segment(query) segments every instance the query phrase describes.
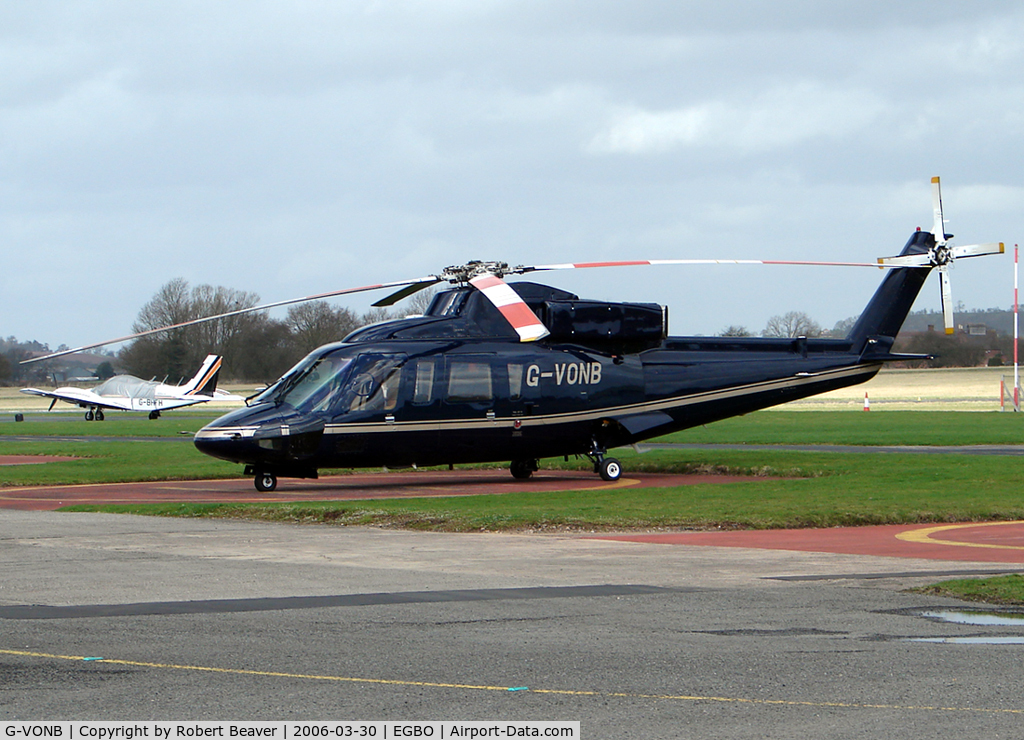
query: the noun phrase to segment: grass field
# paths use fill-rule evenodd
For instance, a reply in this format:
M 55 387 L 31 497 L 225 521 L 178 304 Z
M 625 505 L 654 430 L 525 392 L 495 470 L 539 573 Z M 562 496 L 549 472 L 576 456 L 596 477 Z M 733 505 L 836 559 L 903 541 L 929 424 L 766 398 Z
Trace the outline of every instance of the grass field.
M 209 506 L 135 507 L 108 510 L 187 515 L 239 516 L 307 521 L 361 522 L 463 531 L 531 528 L 820 527 L 863 524 L 972 521 L 1024 518 L 1024 502 L 1020 482 L 1024 459 L 1009 456 L 809 453 L 758 448 L 749 451 L 696 449 L 656 451 L 640 455 L 628 449 L 615 451 L 627 471 L 717 471 L 750 475 L 749 482 L 668 488 L 503 495 L 499 497 L 469 497 L 251 507 Z M 197 429 L 208 416 L 181 412 L 153 421 L 120 415 L 102 423 L 68 419 L 1 424 L 0 454 L 48 454 L 74 456 L 82 459 L 41 465 L 0 467 L 0 486 L 145 480 L 239 477 L 242 467 L 201 455 L 179 432 Z M 880 444 L 975 445 L 1024 443 L 1024 415 L 1006 413 L 900 412 L 871 413 L 764 411 L 671 436 L 673 440 L 696 443 L 825 444 Z M 139 429 L 168 436 L 150 441 L 60 439 L 88 432 L 117 437 L 140 436 Z M 568 467 L 587 467 L 586 460 L 569 462 Z M 544 467 L 561 467 L 567 464 L 548 460 Z M 18 439 L 9 437 L 10 430 L 19 430 Z
M 873 410 L 942 410 L 991 411 L 999 409 L 1000 379 L 1005 376 L 1008 387 L 1012 385 L 1013 373 L 1012 367 L 913 370 L 884 368 L 875 378 L 866 383 L 788 404 L 779 408 L 786 410 L 862 410 L 866 391 Z M 0 388 L 0 414 L 18 411 L 44 411 L 49 405 L 49 400 L 20 393 L 17 388 Z M 225 390 L 245 396 L 250 395 L 255 390 L 255 384 L 236 383 L 223 386 Z M 238 404 L 220 404 L 215 408 L 212 403 L 196 408 L 215 409 L 222 413 Z M 70 405 L 61 403 L 55 408 L 80 416 L 80 412 Z

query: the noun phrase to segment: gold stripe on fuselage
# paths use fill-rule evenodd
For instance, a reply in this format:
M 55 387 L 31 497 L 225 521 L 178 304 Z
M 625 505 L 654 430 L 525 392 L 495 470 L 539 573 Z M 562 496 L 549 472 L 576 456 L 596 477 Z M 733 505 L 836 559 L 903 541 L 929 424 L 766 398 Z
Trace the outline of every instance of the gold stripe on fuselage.
M 795 376 L 730 388 L 619 406 L 543 415 L 507 417 L 440 420 L 330 423 L 325 426 L 324 434 L 351 434 L 405 431 L 429 431 L 500 427 L 512 428 L 517 422 L 521 427 L 553 425 L 586 421 L 593 421 L 616 416 L 624 416 L 678 408 L 775 390 L 780 390 L 817 383 L 824 380 L 875 374 L 879 367 L 876 363 L 814 373 L 802 373 Z

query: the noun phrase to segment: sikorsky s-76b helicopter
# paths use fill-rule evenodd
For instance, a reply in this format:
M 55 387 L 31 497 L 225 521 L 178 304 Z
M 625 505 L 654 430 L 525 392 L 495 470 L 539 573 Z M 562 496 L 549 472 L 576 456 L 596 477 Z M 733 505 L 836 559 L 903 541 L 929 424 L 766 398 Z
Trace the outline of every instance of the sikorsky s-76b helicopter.
M 260 310 L 280 305 L 376 289 L 401 288 L 374 305 L 390 305 L 419 290 L 446 281 L 454 286 L 437 294 L 424 315 L 385 322 L 356 330 L 342 341 L 318 348 L 242 408 L 218 418 L 196 434 L 194 444 L 205 454 L 243 464 L 261 492 L 275 489 L 279 477 L 317 478 L 318 468 L 432 465 L 509 461 L 512 476 L 530 478 L 542 457 L 587 456 L 604 480 L 617 480 L 623 468 L 607 451 L 613 448 L 866 381 L 876 374 L 884 362 L 924 356 L 892 354 L 893 341 L 932 268 L 939 269 L 947 332 L 953 331 L 948 268 L 955 258 L 1003 253 L 1003 243 L 953 247 L 944 229 L 938 178 L 933 178 L 933 230 L 914 232 L 899 256 L 868 264 L 745 260 L 658 260 L 511 267 L 503 262 L 470 262 L 423 278 L 342 290 L 243 310 Z M 889 271 L 846 339 L 667 337 L 667 312 L 658 304 L 587 301 L 563 290 L 531 282 L 505 283 L 505 276 L 560 269 L 709 263 L 845 265 L 883 267 Z M 169 329 L 232 315 L 238 311 L 179 324 Z

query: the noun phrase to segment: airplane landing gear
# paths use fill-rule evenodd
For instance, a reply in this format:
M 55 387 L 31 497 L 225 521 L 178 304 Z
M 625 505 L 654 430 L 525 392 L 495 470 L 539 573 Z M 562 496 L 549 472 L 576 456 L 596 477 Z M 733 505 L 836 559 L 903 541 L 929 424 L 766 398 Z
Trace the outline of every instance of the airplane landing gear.
M 149 413 L 148 419 L 153 420 L 157 419 L 160 417 L 160 413 L 158 410 L 154 410 Z
M 105 417 L 103 411 L 100 409 L 96 409 L 94 416 L 95 421 L 104 421 Z
M 524 480 L 529 479 L 538 468 L 538 461 L 535 459 L 528 459 L 526 460 L 513 460 L 510 464 L 510 471 L 512 476 L 519 480 Z
M 265 472 L 260 472 L 255 475 L 254 485 L 257 491 L 264 492 L 271 492 L 275 490 L 277 485 L 277 477 L 273 473 Z
M 617 459 L 613 458 L 605 457 L 606 450 L 598 444 L 597 440 L 593 440 L 591 451 L 586 455 L 594 464 L 594 472 L 600 475 L 601 478 L 606 481 L 616 481 L 621 477 L 622 471 L 621 463 Z

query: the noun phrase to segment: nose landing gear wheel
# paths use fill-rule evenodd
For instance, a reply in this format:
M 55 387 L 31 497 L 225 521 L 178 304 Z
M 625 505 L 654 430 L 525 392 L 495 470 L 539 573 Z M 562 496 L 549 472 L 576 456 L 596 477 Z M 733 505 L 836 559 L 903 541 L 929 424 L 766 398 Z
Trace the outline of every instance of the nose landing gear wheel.
M 257 490 L 261 492 L 271 492 L 275 490 L 277 485 L 277 477 L 271 473 L 258 473 L 255 477 L 254 483 Z
M 602 479 L 606 481 L 616 481 L 621 477 L 622 471 L 621 465 L 619 461 L 613 458 L 604 458 L 599 464 L 599 474 Z

